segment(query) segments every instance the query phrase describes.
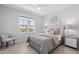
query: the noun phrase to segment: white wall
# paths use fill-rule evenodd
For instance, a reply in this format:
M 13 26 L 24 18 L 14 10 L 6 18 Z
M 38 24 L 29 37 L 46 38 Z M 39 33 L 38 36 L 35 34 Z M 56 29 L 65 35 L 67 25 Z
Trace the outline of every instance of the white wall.
M 2 31 L 2 27 L 3 29 L 2 22 L 3 24 L 2 13 L 2 7 L 0 7 L 0 34 Z
M 79 5 L 72 5 L 72 6 L 59 11 L 58 11 L 54 13 L 51 13 L 53 14 L 48 16 L 56 16 L 56 15 L 59 16 L 60 21 L 61 19 L 62 25 L 69 24 L 71 24 L 72 25 L 74 29 L 79 30 Z M 49 17 L 47 16 L 46 16 L 47 19 Z M 52 20 L 53 20 L 53 19 L 52 18 Z
M 63 20 L 66 24 L 70 24 L 73 25 L 73 28 L 79 30 L 79 5 L 75 5 L 73 6 L 60 11 L 59 13 L 61 13 L 61 20 Z
M 40 32 L 44 29 L 42 29 L 43 25 L 43 17 L 32 15 L 34 14 L 30 14 L 28 13 L 30 12 L 26 13 L 25 12 L 14 9 L 7 7 L 2 6 L 1 8 L 2 8 L 3 17 L 2 21 L 3 19 L 3 26 L 2 30 L 4 30 L 1 32 L 7 33 L 5 32 L 14 34 L 15 38 L 16 36 L 16 40 L 17 42 L 26 41 L 27 40 L 27 36 L 30 34 L 33 34 L 31 33 L 20 33 L 18 30 L 19 27 L 18 26 L 19 16 L 23 16 L 36 18 L 35 19 L 36 22 L 35 27 L 35 33 Z

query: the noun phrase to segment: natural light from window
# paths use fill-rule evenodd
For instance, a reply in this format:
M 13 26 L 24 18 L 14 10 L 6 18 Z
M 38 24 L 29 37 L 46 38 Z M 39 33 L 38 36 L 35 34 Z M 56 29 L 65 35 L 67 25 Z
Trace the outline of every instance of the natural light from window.
M 19 19 L 19 31 L 22 32 L 34 32 L 35 30 L 35 20 L 32 18 L 27 17 L 23 16 L 20 16 Z

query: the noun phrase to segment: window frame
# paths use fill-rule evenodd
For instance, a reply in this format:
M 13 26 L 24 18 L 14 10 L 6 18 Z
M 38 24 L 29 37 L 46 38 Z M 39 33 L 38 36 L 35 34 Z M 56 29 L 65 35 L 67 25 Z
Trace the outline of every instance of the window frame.
M 24 33 L 30 33 L 35 32 L 35 18 L 28 17 L 24 16 L 19 16 L 19 32 Z M 20 19 L 21 21 L 20 17 L 22 17 L 28 19 L 32 19 L 34 22 L 33 27 L 33 31 L 23 31 L 25 32 L 20 31 Z M 27 26 L 31 28 L 31 27 L 27 25 Z M 24 24 L 24 21 L 23 22 Z

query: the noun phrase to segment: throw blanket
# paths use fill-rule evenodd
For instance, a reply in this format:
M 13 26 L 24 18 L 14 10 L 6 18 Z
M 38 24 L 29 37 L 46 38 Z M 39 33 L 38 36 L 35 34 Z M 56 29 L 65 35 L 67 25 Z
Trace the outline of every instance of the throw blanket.
M 36 50 L 40 53 L 48 53 L 49 52 L 60 44 L 59 41 L 57 41 L 54 37 L 53 35 L 53 37 L 49 36 L 36 35 L 31 35 L 30 37 L 29 35 L 27 42 L 29 42 L 30 45 Z

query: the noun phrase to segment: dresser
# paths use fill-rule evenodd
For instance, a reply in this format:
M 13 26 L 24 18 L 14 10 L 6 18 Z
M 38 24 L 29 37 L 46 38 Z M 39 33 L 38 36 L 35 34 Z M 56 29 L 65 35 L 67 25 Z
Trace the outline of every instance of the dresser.
M 79 49 L 79 38 L 65 38 L 64 43 L 67 47 L 68 46 Z

